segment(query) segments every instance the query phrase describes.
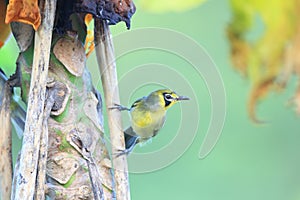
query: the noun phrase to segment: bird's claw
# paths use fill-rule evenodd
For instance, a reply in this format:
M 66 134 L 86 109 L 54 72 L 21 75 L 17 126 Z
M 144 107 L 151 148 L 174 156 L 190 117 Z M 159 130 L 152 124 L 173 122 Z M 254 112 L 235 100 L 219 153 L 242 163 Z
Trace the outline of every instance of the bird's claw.
M 124 111 L 125 110 L 129 111 L 130 109 L 126 107 L 115 103 L 114 106 L 108 108 L 110 109 L 113 110 L 111 109 L 116 109 L 120 111 Z
M 121 156 L 126 155 L 127 156 L 131 151 L 127 149 L 122 150 L 120 149 L 116 150 L 119 152 L 115 153 L 114 154 L 116 158 L 117 158 Z

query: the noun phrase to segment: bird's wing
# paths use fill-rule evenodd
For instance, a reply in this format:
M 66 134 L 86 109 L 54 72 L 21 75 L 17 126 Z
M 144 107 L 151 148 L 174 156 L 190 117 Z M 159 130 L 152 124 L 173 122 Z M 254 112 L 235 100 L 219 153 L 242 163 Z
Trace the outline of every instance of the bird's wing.
M 131 109 L 137 106 L 140 102 L 146 98 L 147 97 L 143 97 L 137 100 L 132 104 Z

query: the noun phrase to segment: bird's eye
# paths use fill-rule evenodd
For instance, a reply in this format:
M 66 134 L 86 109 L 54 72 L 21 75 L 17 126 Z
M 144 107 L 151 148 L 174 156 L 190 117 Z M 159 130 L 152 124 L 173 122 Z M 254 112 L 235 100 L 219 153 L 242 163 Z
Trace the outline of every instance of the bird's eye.
M 173 99 L 173 97 L 169 94 L 165 94 L 164 96 L 165 100 L 170 101 L 174 100 Z

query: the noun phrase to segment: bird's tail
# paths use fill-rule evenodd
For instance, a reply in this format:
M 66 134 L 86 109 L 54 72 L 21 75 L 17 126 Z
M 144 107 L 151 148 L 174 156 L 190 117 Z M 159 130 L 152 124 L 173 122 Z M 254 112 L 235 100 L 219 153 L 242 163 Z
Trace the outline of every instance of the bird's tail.
M 132 127 L 127 128 L 124 132 L 125 142 L 126 151 L 129 153 L 131 152 L 136 144 L 139 143 L 139 138 L 133 130 Z

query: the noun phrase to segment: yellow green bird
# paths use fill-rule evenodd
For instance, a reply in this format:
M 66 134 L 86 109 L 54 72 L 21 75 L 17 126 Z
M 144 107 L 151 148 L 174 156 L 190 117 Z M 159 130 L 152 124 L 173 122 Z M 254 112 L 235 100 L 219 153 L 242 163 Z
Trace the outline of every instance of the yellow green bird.
M 136 144 L 146 141 L 157 135 L 158 131 L 162 128 L 165 122 L 166 116 L 166 111 L 171 107 L 177 102 L 183 100 L 189 100 L 189 98 L 184 96 L 180 96 L 175 92 L 168 89 L 162 89 L 153 92 L 146 96 L 135 101 L 130 108 L 125 107 L 117 104 L 110 109 L 117 109 L 121 111 L 126 110 L 130 112 L 131 126 L 124 131 L 125 143 L 126 150 L 121 151 L 120 155 L 125 154 L 129 154 L 133 149 Z

